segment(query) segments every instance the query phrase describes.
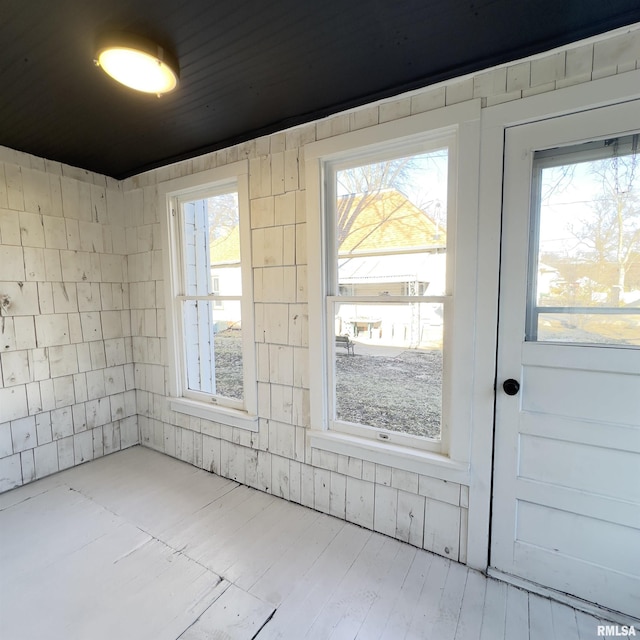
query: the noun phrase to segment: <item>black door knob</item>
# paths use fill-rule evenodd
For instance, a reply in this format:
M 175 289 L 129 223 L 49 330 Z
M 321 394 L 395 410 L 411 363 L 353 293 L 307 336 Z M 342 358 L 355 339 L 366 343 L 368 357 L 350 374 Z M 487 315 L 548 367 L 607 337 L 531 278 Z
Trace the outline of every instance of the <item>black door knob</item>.
M 518 381 L 514 379 L 507 379 L 503 384 L 503 389 L 506 394 L 512 396 L 517 394 L 520 388 L 520 385 Z

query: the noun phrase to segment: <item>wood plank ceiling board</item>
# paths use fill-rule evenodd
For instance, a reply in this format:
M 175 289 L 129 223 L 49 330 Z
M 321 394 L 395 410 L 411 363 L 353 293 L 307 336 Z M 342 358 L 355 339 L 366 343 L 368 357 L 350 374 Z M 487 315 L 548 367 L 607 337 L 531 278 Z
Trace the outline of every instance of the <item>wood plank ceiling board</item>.
M 29 0 L 3 0 L 0 6 L 0 80 L 0 145 L 119 178 L 306 122 L 378 99 L 509 61 L 640 21 L 638 0 L 539 0 L 518 3 L 511 0 L 409 0 L 396 3 L 377 0 L 328 0 L 316 3 L 282 0 L 268 4 L 258 0 L 174 2 L 170 0 Z M 174 50 L 180 60 L 181 80 L 177 92 L 159 98 L 122 88 L 93 65 L 96 36 L 113 29 L 136 32 Z

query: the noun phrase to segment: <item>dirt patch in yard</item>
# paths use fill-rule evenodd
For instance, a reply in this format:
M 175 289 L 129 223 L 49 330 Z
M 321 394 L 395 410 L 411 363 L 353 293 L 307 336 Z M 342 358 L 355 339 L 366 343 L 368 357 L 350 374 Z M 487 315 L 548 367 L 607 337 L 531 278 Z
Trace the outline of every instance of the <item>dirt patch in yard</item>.
M 243 399 L 243 375 L 241 331 L 234 329 L 228 329 L 217 333 L 214 337 L 216 390 L 218 395 L 236 399 Z
M 420 350 L 408 349 L 391 356 L 377 354 L 386 352 L 384 348 L 356 345 L 356 355 L 338 352 L 336 358 L 337 383 L 336 388 L 338 418 L 344 421 L 368 425 L 392 431 L 433 438 L 440 437 L 442 377 L 442 352 L 438 350 Z M 216 389 L 218 394 L 235 399 L 242 399 L 242 363 L 240 331 L 231 329 L 215 334 Z
M 405 433 L 434 438 L 440 436 L 442 376 L 442 352 L 438 350 L 407 350 L 394 357 L 355 354 L 357 355 L 338 354 L 336 359 L 337 381 L 337 411 L 339 419 Z

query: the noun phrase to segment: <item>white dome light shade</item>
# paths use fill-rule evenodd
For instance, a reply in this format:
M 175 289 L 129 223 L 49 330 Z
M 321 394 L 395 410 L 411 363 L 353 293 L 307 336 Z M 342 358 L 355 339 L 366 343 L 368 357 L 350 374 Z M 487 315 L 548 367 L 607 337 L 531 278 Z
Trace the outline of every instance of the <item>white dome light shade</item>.
M 109 75 L 123 85 L 138 91 L 160 95 L 172 91 L 177 87 L 178 79 L 177 64 L 163 48 L 141 38 L 128 36 L 116 38 L 99 48 L 96 58 L 96 63 Z

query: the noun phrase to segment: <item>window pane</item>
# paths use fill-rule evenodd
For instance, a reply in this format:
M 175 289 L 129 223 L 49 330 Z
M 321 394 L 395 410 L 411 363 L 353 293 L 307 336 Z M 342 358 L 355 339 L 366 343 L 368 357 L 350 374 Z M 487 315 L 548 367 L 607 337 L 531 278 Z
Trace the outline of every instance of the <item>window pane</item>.
M 357 166 L 336 172 L 336 240 L 338 259 L 337 274 L 339 295 L 440 295 L 445 294 L 446 254 L 447 182 L 447 148 L 428 153 Z
M 215 363 L 214 344 L 214 327 L 212 319 L 212 302 L 200 300 L 188 300 L 183 303 L 184 321 L 184 333 L 187 374 L 187 387 L 192 390 L 210 393 L 215 393 L 215 384 L 214 367 Z
M 224 311 L 213 310 L 214 322 L 215 370 L 216 392 L 219 395 L 239 400 L 243 399 L 243 374 L 241 317 L 239 301 L 224 301 Z
M 183 303 L 184 317 L 184 332 L 187 373 L 187 387 L 192 390 L 239 400 L 243 399 L 243 376 L 240 301 L 226 301 L 222 310 L 214 308 L 214 301 L 198 300 L 188 300 Z
M 186 202 L 182 204 L 185 252 L 186 295 L 241 295 L 239 216 L 237 193 L 227 193 L 206 198 Z
M 335 336 L 347 336 L 337 339 L 334 346 L 336 419 L 408 434 L 438 439 L 440 435 L 442 394 L 443 305 L 426 303 L 388 304 L 363 304 L 341 303 L 335 305 Z
M 591 344 L 626 344 L 640 346 L 640 305 L 635 305 L 638 310 L 638 315 L 605 313 L 592 314 L 586 313 L 545 313 L 542 309 L 538 318 L 538 340 L 543 341 L 584 343 Z
M 637 344 L 639 316 L 631 313 L 640 306 L 640 171 L 637 135 L 536 155 L 536 174 L 540 183 L 535 197 L 539 205 L 538 245 L 534 248 L 535 264 L 528 327 L 528 339 L 590 343 Z M 596 315 L 588 310 L 594 308 L 600 309 Z
M 212 284 L 211 290 L 218 295 L 242 295 L 240 259 L 239 215 L 237 193 L 231 193 L 212 197 L 207 200 L 208 210 L 210 261 Z

